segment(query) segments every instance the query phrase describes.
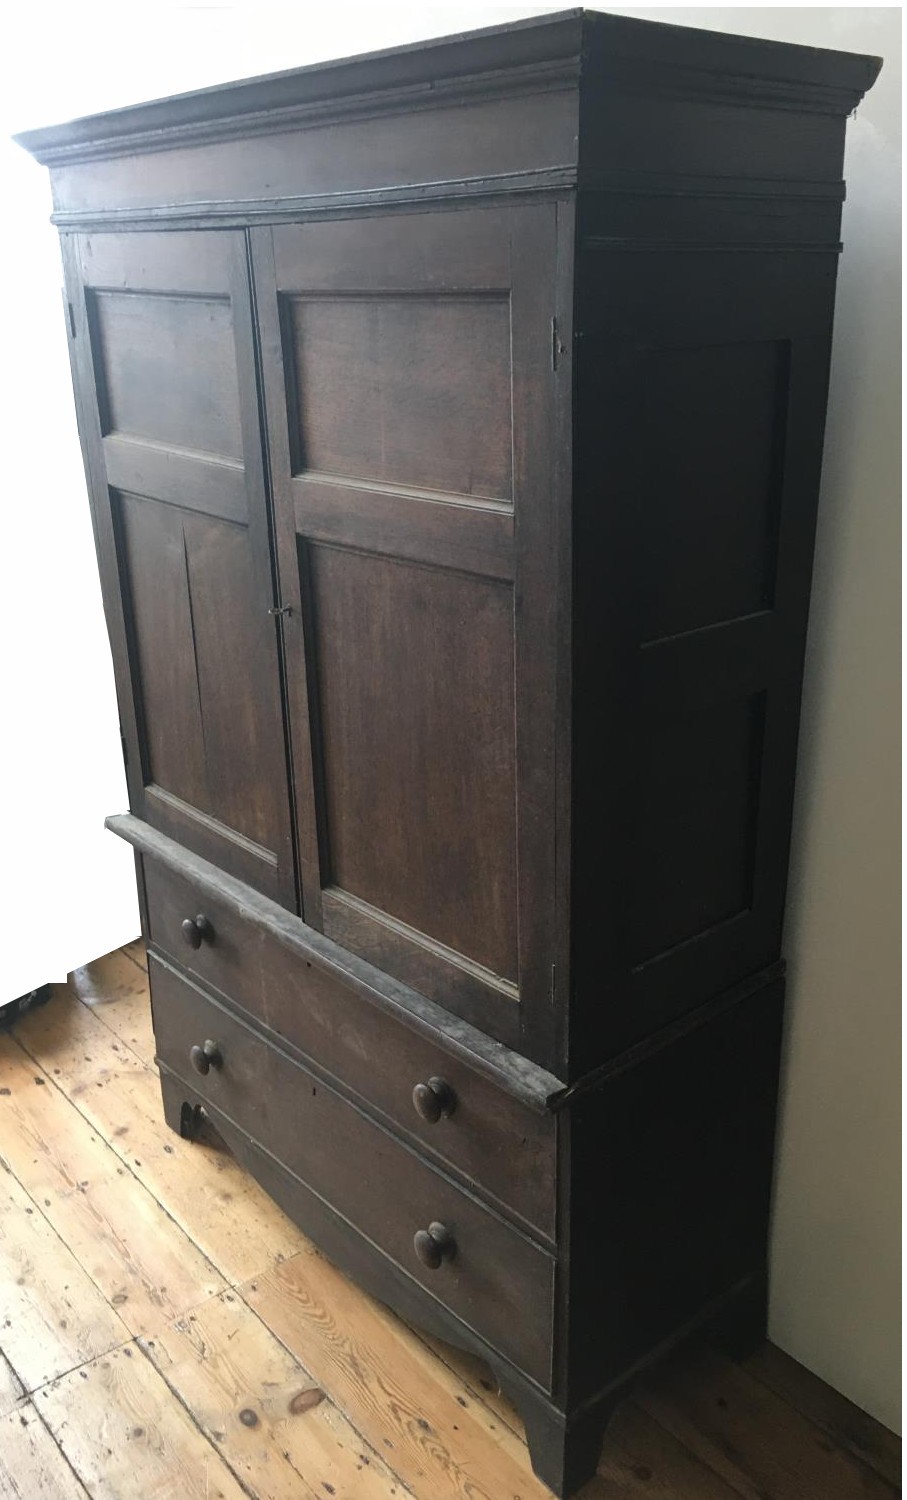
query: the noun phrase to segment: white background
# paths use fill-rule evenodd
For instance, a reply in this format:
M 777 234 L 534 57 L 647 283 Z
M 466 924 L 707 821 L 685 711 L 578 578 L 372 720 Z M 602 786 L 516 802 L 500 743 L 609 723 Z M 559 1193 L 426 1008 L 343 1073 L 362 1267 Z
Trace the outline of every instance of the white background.
M 872 8 L 613 7 L 622 13 L 882 55 L 886 67 L 849 129 L 842 261 L 806 684 L 786 947 L 791 970 L 772 1257 L 772 1338 L 891 1426 L 898 1426 L 898 1081 L 899 313 L 900 10 Z M 126 807 L 113 689 L 72 405 L 46 172 L 5 140 L 0 141 L 0 186 L 6 219 L 3 247 L 3 514 L 0 583 L 3 701 L 0 771 L 2 789 L 3 976 L 0 1003 L 132 938 L 138 931 L 131 853 L 101 827 L 104 814 Z M 0 74 L 0 134 L 176 91 L 555 9 L 499 5 L 173 6 L 29 6 L 6 22 Z

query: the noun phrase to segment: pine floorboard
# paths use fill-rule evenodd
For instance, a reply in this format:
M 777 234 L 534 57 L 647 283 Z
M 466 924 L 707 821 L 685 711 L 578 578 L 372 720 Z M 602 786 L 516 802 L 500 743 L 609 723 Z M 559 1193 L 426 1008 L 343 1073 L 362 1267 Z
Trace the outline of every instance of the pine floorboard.
M 326 1500 L 548 1500 L 550 1492 L 531 1474 L 521 1421 L 480 1361 L 411 1328 L 340 1275 L 210 1134 L 191 1145 L 166 1129 L 160 1106 L 144 951 L 138 941 L 83 968 L 0 1039 L 0 1500 Z M 899 1494 L 900 1441 L 782 1352 L 768 1345 L 740 1366 L 699 1345 L 683 1351 L 644 1380 L 612 1419 L 597 1475 L 581 1500 L 883 1500 Z

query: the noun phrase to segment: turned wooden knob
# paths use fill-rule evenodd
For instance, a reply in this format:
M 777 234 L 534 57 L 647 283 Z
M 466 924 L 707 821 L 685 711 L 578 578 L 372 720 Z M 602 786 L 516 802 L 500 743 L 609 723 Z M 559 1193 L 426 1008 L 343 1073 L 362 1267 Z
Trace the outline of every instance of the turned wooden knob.
M 450 1231 L 441 1223 L 432 1222 L 427 1230 L 418 1230 L 414 1236 L 414 1247 L 419 1260 L 428 1268 L 434 1270 L 441 1266 L 443 1259 L 452 1257 L 456 1250 L 455 1241 Z
M 213 941 L 214 929 L 208 918 L 203 914 L 198 914 L 195 918 L 185 918 L 180 925 L 184 939 L 193 949 L 199 949 L 203 940 Z
M 456 1095 L 450 1085 L 443 1078 L 433 1077 L 426 1082 L 420 1082 L 414 1087 L 412 1095 L 414 1107 L 422 1119 L 435 1124 L 442 1116 L 448 1116 L 453 1113 L 456 1103 Z
M 190 1050 L 190 1060 L 195 1071 L 202 1075 L 206 1075 L 212 1067 L 219 1069 L 222 1065 L 223 1060 L 218 1046 L 214 1041 L 206 1040 L 202 1046 L 194 1045 Z

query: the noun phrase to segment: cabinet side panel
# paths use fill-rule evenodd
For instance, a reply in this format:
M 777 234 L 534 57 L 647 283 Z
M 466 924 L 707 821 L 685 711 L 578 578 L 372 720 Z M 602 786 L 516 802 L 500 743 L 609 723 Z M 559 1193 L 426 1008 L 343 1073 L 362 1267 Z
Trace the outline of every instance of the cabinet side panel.
M 571 1403 L 593 1397 L 663 1345 L 710 1316 L 716 1305 L 749 1278 L 765 1275 L 783 998 L 783 980 L 749 993 L 671 1043 L 611 1077 L 572 1108 L 571 1218 L 583 1231 L 572 1235 L 569 1266 L 568 1343 Z
M 570 1075 L 574 1077 L 778 959 L 780 953 L 802 672 L 822 449 L 837 248 L 761 247 L 737 224 L 732 244 L 707 244 L 711 204 L 698 199 L 699 243 L 646 240 L 640 250 L 606 232 L 613 224 L 613 195 L 587 194 L 582 203 L 578 279 L 574 516 L 573 993 Z

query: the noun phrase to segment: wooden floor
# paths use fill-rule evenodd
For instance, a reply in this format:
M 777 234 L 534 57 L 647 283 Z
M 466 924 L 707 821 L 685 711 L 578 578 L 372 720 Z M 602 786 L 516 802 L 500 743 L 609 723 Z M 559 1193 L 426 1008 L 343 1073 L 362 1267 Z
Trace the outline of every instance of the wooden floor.
M 189 1145 L 166 1129 L 160 1110 L 143 952 L 137 943 L 82 970 L 0 1040 L 0 1288 L 0 1495 L 21 1500 L 314 1500 L 331 1496 L 378 1500 L 546 1500 L 550 1493 L 531 1474 L 520 1422 L 480 1364 L 413 1331 L 339 1275 L 213 1139 Z M 769 1346 L 741 1367 L 699 1347 L 688 1351 L 645 1383 L 613 1420 L 597 1478 L 583 1492 L 583 1500 L 846 1500 L 897 1494 L 900 1444 L 885 1431 L 777 1350 Z

